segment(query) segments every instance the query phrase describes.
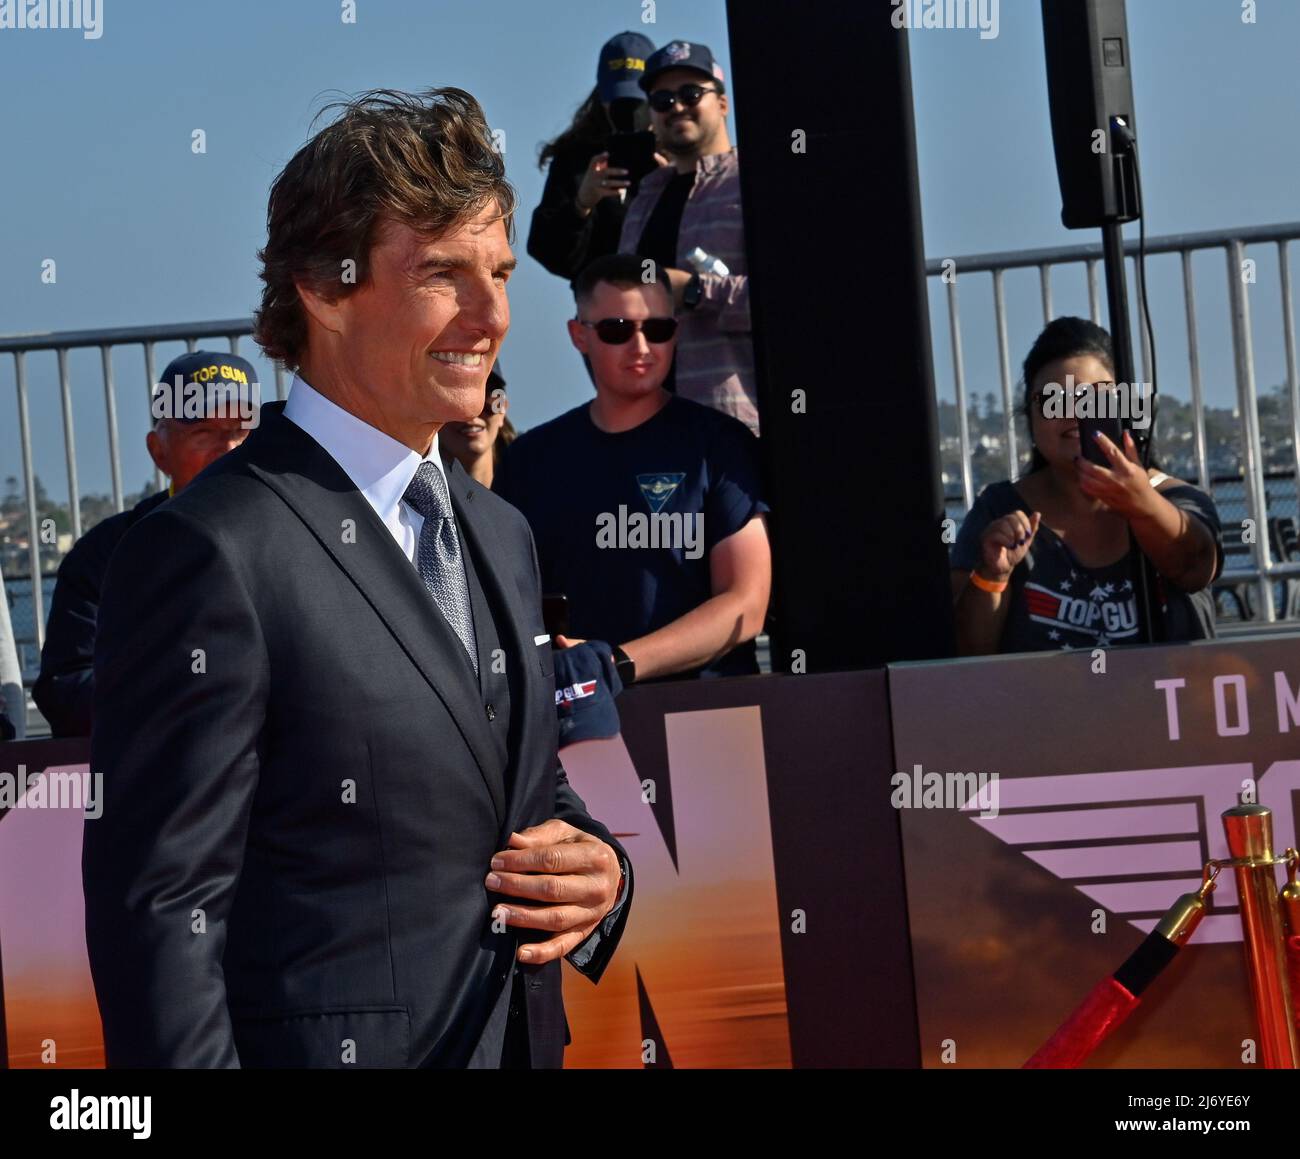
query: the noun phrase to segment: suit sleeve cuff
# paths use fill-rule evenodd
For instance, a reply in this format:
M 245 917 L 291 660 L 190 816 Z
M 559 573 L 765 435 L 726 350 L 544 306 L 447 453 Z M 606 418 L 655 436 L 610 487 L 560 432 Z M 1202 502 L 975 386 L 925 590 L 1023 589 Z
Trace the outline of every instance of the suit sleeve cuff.
M 565 957 L 577 970 L 583 973 L 590 973 L 603 940 L 611 937 L 631 893 L 631 867 L 626 857 L 620 856 L 620 866 L 623 877 L 623 888 L 618 901 L 587 938 Z

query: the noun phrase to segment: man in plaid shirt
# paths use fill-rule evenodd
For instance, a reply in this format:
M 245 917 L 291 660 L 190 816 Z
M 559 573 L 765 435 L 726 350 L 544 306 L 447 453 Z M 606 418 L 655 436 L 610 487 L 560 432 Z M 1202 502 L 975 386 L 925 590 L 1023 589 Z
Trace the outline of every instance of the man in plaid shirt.
M 727 103 L 722 71 L 707 46 L 674 40 L 648 58 L 641 87 L 647 91 L 659 150 L 672 161 L 644 178 L 626 215 L 619 250 L 655 260 L 668 271 L 680 325 L 674 376 L 663 385 L 681 395 L 736 417 L 758 435 L 759 429 L 737 150 L 730 143 L 726 125 Z M 693 271 L 689 257 L 697 248 L 725 265 L 727 273 Z

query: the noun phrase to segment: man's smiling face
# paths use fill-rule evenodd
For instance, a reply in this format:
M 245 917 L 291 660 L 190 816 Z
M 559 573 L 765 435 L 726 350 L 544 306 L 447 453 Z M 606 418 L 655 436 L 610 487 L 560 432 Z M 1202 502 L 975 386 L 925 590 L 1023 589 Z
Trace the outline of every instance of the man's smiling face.
M 650 91 L 665 90 L 675 92 L 684 85 L 695 84 L 709 90 L 694 107 L 686 108 L 679 100 L 666 112 L 651 111 L 652 123 L 659 147 L 671 153 L 704 154 L 711 150 L 720 130 L 725 124 L 728 97 L 718 93 L 716 79 L 694 69 L 676 68 L 666 70 L 655 77 Z
M 486 381 L 510 322 L 506 283 L 516 262 L 509 246 L 506 229 L 495 203 L 490 203 L 470 219 L 432 240 L 409 226 L 389 220 L 380 223 L 370 252 L 368 280 L 338 302 L 338 337 L 334 354 L 345 380 L 351 384 L 358 416 L 401 441 L 409 442 L 406 432 L 436 428 L 437 424 L 471 419 L 484 409 Z

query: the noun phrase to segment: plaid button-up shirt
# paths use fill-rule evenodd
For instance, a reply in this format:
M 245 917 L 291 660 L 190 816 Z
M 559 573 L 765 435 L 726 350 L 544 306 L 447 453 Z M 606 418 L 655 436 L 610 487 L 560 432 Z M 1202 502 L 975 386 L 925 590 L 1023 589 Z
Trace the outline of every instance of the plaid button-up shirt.
M 737 149 L 725 153 L 705 156 L 697 162 L 695 182 L 683 209 L 677 241 L 676 267 L 690 271 L 686 256 L 697 246 L 726 263 L 729 275 L 701 275 L 702 298 L 696 308 L 681 310 L 676 359 L 676 393 L 740 419 L 757 435 L 759 428 Z M 620 239 L 620 252 L 636 253 L 649 216 L 677 169 L 668 165 L 649 174 L 641 181 L 638 193 L 628 208 Z

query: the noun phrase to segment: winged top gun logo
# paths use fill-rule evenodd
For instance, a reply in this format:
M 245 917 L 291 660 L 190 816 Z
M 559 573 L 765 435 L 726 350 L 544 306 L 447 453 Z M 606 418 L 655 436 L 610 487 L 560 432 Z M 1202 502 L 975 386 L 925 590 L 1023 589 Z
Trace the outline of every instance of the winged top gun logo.
M 1199 888 L 1202 868 L 1207 859 L 1229 857 L 1219 815 L 1239 803 L 1244 786 L 1257 783 L 1258 803 L 1272 807 L 1275 849 L 1297 845 L 1292 796 L 1300 787 L 1300 760 L 1273 762 L 1257 779 L 1252 763 L 1202 765 L 999 779 L 1000 811 L 996 818 L 971 817 L 972 821 L 1143 932 L 1149 932 L 1179 895 Z M 1231 884 L 1219 890 L 1194 939 L 1196 943 L 1241 941 L 1241 928 Z M 974 814 L 980 805 L 969 801 L 962 811 Z

